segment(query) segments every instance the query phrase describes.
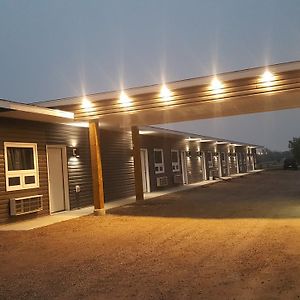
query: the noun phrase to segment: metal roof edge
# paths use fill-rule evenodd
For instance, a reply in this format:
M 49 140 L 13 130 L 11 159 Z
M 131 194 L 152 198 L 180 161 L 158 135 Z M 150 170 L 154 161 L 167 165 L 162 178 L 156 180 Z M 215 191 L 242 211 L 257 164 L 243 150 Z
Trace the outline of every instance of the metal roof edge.
M 242 142 L 231 140 L 214 137 L 198 134 L 168 129 L 160 127 L 152 126 L 140 126 L 139 129 L 143 130 L 147 130 L 151 131 L 152 130 L 159 133 L 166 134 L 183 136 L 189 138 L 197 138 L 202 139 L 211 140 L 214 142 L 225 142 L 231 144 L 238 144 L 242 146 L 250 146 L 260 148 L 265 148 L 265 146 Z
M 289 71 L 300 70 L 300 61 L 291 61 L 275 64 L 243 69 L 204 76 L 186 79 L 165 83 L 171 89 L 175 89 L 191 87 L 193 86 L 209 84 L 216 75 L 220 80 L 225 81 L 255 77 L 260 75 L 267 69 L 272 72 L 277 73 Z M 38 106 L 47 107 L 64 106 L 78 104 L 80 103 L 83 96 L 90 97 L 95 97 L 98 99 L 93 99 L 93 101 L 100 101 L 106 99 L 111 99 L 118 98 L 121 90 L 116 90 L 114 91 L 109 91 L 78 96 L 36 102 L 31 103 Z M 124 90 L 128 96 L 133 96 L 141 94 L 145 94 L 155 92 L 159 92 L 159 88 L 161 87 L 162 83 L 156 84 L 144 86 L 128 88 Z
M 41 115 L 45 115 L 53 117 L 63 118 L 73 120 L 74 118 L 74 113 L 61 110 L 44 107 L 37 106 L 32 104 L 28 104 L 16 102 L 8 100 L 0 99 L 0 107 L 6 109 L 10 110 L 23 112 L 28 113 L 33 113 Z

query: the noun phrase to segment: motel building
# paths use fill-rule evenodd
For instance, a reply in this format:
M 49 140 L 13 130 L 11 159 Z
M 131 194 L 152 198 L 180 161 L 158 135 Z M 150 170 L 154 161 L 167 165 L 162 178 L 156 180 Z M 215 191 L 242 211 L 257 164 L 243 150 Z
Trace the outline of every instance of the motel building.
M 0 224 L 11 223 L 65 211 L 92 206 L 96 215 L 105 214 L 105 203 L 135 196 L 136 201 L 143 201 L 149 194 L 199 183 L 225 180 L 235 176 L 257 171 L 256 156 L 262 147 L 246 143 L 153 127 L 153 125 L 174 122 L 226 116 L 300 107 L 300 62 L 292 62 L 267 67 L 263 67 L 180 81 L 162 85 L 157 85 L 134 88 L 123 91 L 108 92 L 36 103 L 32 104 L 23 104 L 0 99 Z

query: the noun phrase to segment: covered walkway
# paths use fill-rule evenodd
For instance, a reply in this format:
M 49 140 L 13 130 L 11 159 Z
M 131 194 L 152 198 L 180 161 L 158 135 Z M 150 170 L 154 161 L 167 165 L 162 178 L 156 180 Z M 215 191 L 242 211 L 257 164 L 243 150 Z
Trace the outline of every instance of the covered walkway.
M 84 216 L 92 214 L 94 210 L 94 206 L 91 206 L 83 208 L 69 211 L 65 211 L 46 216 L 33 219 L 4 225 L 0 225 L 0 231 L 25 231 L 43 227 L 53 224 L 65 221 Z M 203 186 L 206 186 L 218 183 L 223 181 L 245 176 L 264 171 L 262 170 L 255 170 L 248 173 L 241 173 L 233 175 L 229 177 L 206 181 L 199 182 L 185 185 L 169 189 L 165 189 L 161 191 L 157 192 L 145 193 L 144 198 L 148 200 L 152 199 L 169 194 L 192 189 Z M 119 207 L 136 202 L 135 196 L 122 199 L 105 203 L 105 209 L 107 210 Z

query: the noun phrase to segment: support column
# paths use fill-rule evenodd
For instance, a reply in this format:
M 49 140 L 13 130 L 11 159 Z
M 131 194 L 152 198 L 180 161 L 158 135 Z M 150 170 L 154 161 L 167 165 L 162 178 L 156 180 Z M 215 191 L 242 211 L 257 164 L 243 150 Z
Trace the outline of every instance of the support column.
M 133 150 L 134 166 L 135 189 L 136 197 L 136 201 L 143 201 L 144 199 L 143 186 L 142 171 L 141 162 L 140 145 L 140 141 L 139 130 L 137 126 L 133 126 L 131 129 L 132 135 Z
M 89 121 L 89 136 L 90 148 L 91 162 L 92 174 L 93 188 L 94 210 L 94 215 L 105 215 L 104 202 L 104 195 L 103 180 L 102 167 L 100 147 L 101 147 L 100 143 L 99 134 L 98 121 Z

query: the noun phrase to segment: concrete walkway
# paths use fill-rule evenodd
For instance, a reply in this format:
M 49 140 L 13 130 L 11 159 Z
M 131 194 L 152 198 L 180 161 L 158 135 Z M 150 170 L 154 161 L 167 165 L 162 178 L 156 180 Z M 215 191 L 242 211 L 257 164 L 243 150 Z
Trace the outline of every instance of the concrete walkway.
M 56 213 L 48 216 L 39 217 L 35 219 L 23 221 L 2 225 L 0 225 L 0 231 L 23 231 L 30 230 L 46 226 L 60 222 L 69 220 L 83 216 L 93 214 L 94 206 L 89 206 L 89 207 Z M 188 190 L 203 186 L 211 185 L 225 180 L 229 180 L 256 173 L 263 171 L 264 170 L 255 170 L 248 173 L 241 173 L 232 175 L 229 177 L 223 177 L 219 179 L 199 182 L 173 188 L 165 190 L 154 192 L 144 194 L 145 200 L 151 199 L 172 193 L 175 193 L 181 191 Z M 117 207 L 123 206 L 129 204 L 135 203 L 135 196 L 126 198 L 106 203 L 105 204 L 105 209 L 108 210 Z

